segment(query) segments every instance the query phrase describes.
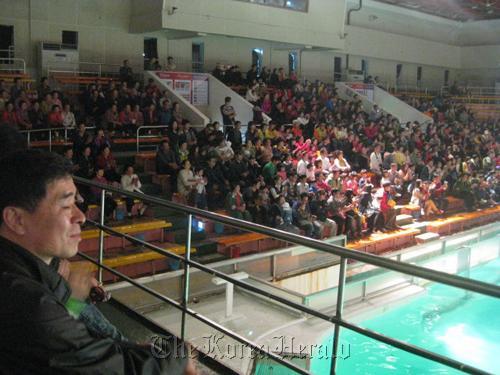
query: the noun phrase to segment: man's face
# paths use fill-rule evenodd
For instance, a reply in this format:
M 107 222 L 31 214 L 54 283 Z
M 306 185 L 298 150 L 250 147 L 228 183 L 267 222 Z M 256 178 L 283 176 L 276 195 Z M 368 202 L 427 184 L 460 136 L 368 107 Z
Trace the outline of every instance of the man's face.
M 78 245 L 81 240 L 81 230 L 80 226 L 84 223 L 85 219 L 84 215 L 75 204 L 76 192 L 76 188 L 71 177 L 55 180 L 47 186 L 47 191 L 46 195 L 32 214 L 23 210 L 23 217 L 25 224 L 23 227 L 25 232 L 23 235 L 28 241 L 27 249 L 39 257 L 46 262 L 50 262 L 53 257 L 57 257 L 65 259 L 70 258 L 76 254 L 78 250 Z

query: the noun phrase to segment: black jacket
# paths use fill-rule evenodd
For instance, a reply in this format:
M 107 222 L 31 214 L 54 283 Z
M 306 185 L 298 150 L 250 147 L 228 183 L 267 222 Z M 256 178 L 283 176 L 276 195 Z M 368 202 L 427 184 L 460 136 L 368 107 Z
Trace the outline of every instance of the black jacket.
M 63 278 L 59 275 L 54 267 L 49 266 L 26 250 L 0 236 L 0 374 L 157 374 L 161 373 L 178 374 L 183 372 L 187 360 L 161 360 L 153 357 L 149 348 L 133 344 L 117 342 L 109 338 L 98 338 L 91 335 L 84 323 L 73 318 L 64 307 L 71 293 L 71 289 Z

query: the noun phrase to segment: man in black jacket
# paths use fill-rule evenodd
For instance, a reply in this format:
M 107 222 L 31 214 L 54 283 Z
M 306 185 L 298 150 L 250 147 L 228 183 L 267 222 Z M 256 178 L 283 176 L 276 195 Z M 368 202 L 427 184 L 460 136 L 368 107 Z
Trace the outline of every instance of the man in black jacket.
M 192 365 L 184 358 L 159 359 L 154 357 L 149 346 L 142 346 L 110 337 L 98 336 L 78 317 L 84 307 L 90 291 L 98 283 L 93 276 L 82 270 L 60 270 L 62 277 L 53 265 L 55 260 L 71 258 L 76 254 L 81 237 L 81 225 L 86 219 L 75 203 L 76 188 L 71 177 L 71 168 L 61 156 L 45 152 L 31 150 L 15 152 L 0 160 L 0 253 L 0 333 L 0 374 L 57 374 L 61 373 L 84 374 L 96 373 L 111 374 L 172 374 L 193 373 Z

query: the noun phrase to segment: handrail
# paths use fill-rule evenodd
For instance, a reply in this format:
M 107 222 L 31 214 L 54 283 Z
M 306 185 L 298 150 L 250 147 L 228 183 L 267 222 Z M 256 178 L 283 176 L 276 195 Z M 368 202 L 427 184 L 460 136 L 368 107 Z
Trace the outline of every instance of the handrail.
M 6 64 L 6 63 L 2 61 L 11 61 L 13 62 L 18 61 L 22 62 L 22 70 L 23 74 L 26 74 L 26 62 L 24 59 L 20 58 L 17 58 L 9 57 L 7 58 L 0 58 L 0 64 Z M 3 71 L 17 71 L 21 69 L 17 68 L 1 68 L 0 70 Z
M 168 128 L 168 126 L 166 125 L 151 125 L 149 126 L 141 126 L 137 128 L 136 135 L 136 152 L 139 152 L 140 150 L 140 138 L 153 138 L 153 136 L 140 136 L 140 130 L 143 129 L 161 129 Z
M 130 192 L 108 185 L 101 184 L 75 176 L 73 180 L 88 186 L 92 186 L 119 194 L 178 211 L 187 215 L 194 215 L 242 229 L 262 234 L 285 241 L 323 251 L 334 255 L 359 261 L 398 272 L 451 286 L 496 298 L 500 298 L 500 287 L 479 281 L 473 280 L 439 271 L 431 271 L 426 268 L 404 263 L 363 252 L 346 248 L 336 245 L 326 243 L 322 241 L 283 231 L 273 228 L 203 210 L 143 194 Z
M 350 258 L 399 272 L 494 297 L 500 298 L 500 287 L 477 281 L 436 271 L 432 271 L 418 266 L 403 263 L 330 244 L 325 243 L 275 229 L 233 218 L 220 215 L 141 194 L 128 192 L 121 189 L 80 178 L 74 176 L 75 182 L 102 189 L 101 196 L 106 190 L 179 211 L 188 215 L 188 223 L 194 215 L 221 222 L 228 225 L 272 236 L 278 239 L 324 251 L 341 257 L 341 269 L 339 280 L 336 314 L 331 316 L 265 291 L 257 287 L 240 280 L 233 279 L 231 276 L 191 260 L 189 255 L 191 250 L 188 239 L 185 258 L 137 238 L 116 231 L 109 227 L 91 221 L 91 223 L 100 229 L 101 237 L 104 231 L 122 237 L 135 244 L 143 246 L 171 258 L 184 262 L 186 272 L 184 286 L 184 296 L 186 296 L 189 283 L 189 265 L 225 280 L 244 289 L 266 297 L 302 312 L 335 324 L 335 339 L 339 338 L 339 327 L 343 327 L 392 346 L 462 371 L 481 374 L 487 374 L 482 370 L 439 354 L 434 353 L 407 343 L 358 326 L 342 319 L 343 292 L 345 281 L 346 260 Z M 179 303 L 142 284 L 86 255 L 78 253 L 79 255 L 100 267 L 123 279 L 136 287 L 177 308 L 195 318 L 262 353 L 283 365 L 302 374 L 309 374 L 305 370 L 273 353 L 269 352 L 252 342 L 188 308 L 185 303 Z M 332 357 L 332 374 L 335 370 L 336 343 Z M 103 247 L 100 243 L 99 254 L 99 259 L 103 259 Z M 104 216 L 104 205 L 101 204 L 101 223 Z
M 68 130 L 74 130 L 78 129 L 75 127 L 71 127 L 69 128 L 65 127 L 62 127 L 58 128 L 53 128 L 35 129 L 23 130 L 19 132 L 22 133 L 26 133 L 27 135 L 27 147 L 30 148 L 31 144 L 31 133 L 34 133 L 49 132 L 49 150 L 52 151 L 52 131 L 58 131 L 63 130 L 64 132 L 64 141 L 67 142 L 68 136 Z M 97 127 L 87 127 L 85 129 L 94 129 Z

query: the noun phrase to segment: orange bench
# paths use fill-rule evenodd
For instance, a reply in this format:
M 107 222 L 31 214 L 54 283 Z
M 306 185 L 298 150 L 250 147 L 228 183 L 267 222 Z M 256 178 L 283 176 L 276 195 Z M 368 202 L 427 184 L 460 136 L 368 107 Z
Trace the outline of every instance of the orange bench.
M 348 243 L 347 247 L 353 249 L 370 253 L 377 254 L 387 251 L 396 249 L 415 244 L 415 236 L 420 234 L 420 230 L 416 229 L 406 229 L 404 230 L 399 230 L 388 233 L 373 234 L 367 239 L 363 239 L 359 241 Z
M 232 258 L 239 257 L 242 249 L 241 246 L 246 244 L 249 245 L 256 243 L 258 247 L 256 249 L 252 248 L 248 248 L 245 250 L 252 251 L 261 251 L 260 245 L 260 241 L 265 240 L 270 238 L 269 236 L 257 233 L 244 233 L 242 234 L 237 234 L 228 236 L 220 237 L 214 239 L 220 247 L 219 251 Z
M 496 206 L 494 207 L 480 210 L 473 212 L 459 214 L 454 216 L 437 220 L 428 224 L 427 229 L 428 232 L 438 233 L 440 235 L 447 235 L 456 232 L 478 225 L 482 225 L 500 219 L 500 206 Z

